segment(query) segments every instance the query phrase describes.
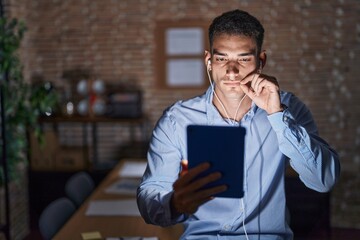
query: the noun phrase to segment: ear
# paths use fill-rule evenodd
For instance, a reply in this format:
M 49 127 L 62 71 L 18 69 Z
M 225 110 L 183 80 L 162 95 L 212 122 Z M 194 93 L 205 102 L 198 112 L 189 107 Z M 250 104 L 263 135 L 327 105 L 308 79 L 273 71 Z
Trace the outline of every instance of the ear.
M 206 67 L 208 71 L 211 71 L 211 56 L 210 52 L 205 50 L 204 57 L 204 62 Z
M 264 68 L 264 67 L 266 64 L 267 57 L 266 52 L 264 49 L 260 54 L 259 57 L 259 67 Z

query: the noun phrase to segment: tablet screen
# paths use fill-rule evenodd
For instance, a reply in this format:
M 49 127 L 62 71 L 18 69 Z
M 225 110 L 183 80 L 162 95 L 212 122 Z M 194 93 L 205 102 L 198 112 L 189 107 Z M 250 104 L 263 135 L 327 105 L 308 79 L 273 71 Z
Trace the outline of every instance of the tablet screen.
M 244 150 L 245 128 L 239 126 L 235 127 L 219 126 L 189 125 L 187 129 L 188 164 L 190 169 L 204 162 L 210 162 L 211 167 L 199 177 L 206 175 L 212 172 L 218 171 L 222 173 L 222 178 L 205 186 L 205 188 L 225 184 L 229 188 L 224 192 L 214 195 L 218 197 L 242 198 L 244 194 L 243 189 L 244 161 Z

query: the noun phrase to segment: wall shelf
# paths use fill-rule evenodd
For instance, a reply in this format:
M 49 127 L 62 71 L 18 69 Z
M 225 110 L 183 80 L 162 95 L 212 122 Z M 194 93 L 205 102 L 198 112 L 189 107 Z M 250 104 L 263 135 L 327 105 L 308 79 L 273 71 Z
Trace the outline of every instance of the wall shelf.
M 47 146 L 55 149 L 59 154 L 54 154 L 54 158 L 58 158 L 60 153 L 61 154 L 65 155 L 64 151 L 69 151 L 73 150 L 73 156 L 77 162 L 73 169 L 69 166 L 69 171 L 80 170 L 78 168 L 83 168 L 83 170 L 97 170 L 108 167 L 101 159 L 101 150 L 103 150 L 100 146 L 107 148 L 107 144 L 115 141 L 104 136 L 104 129 L 113 134 L 116 135 L 116 127 L 125 128 L 128 130 L 128 135 L 124 138 L 137 148 L 141 148 L 140 143 L 143 145 L 147 143 L 148 139 L 149 125 L 148 117 L 126 118 L 94 117 L 72 116 L 52 116 L 50 117 L 43 117 L 39 120 L 43 127 L 51 128 L 53 133 L 45 133 L 50 135 L 49 137 L 53 143 L 47 143 L 50 145 L 56 145 L 59 147 Z M 64 129 L 74 136 L 73 143 L 70 141 L 65 144 L 69 148 L 65 148 L 63 143 L 64 137 L 59 135 L 64 135 Z M 35 161 L 42 161 L 41 157 L 47 161 L 51 161 L 51 157 L 47 156 L 38 152 L 38 157 L 31 157 L 32 165 L 33 167 Z M 48 165 L 47 170 L 56 170 Z M 37 146 L 31 146 L 31 148 L 34 152 Z M 79 157 L 84 162 L 79 164 Z M 56 160 L 56 164 L 60 164 L 61 161 Z M 135 131 L 139 129 L 139 133 Z M 121 131 L 118 135 L 122 135 Z M 76 149 L 72 146 L 77 146 Z

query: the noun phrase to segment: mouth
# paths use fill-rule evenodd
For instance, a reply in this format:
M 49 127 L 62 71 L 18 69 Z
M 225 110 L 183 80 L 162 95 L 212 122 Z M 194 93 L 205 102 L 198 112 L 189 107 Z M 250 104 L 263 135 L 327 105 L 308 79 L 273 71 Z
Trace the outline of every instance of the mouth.
M 223 80 L 223 84 L 227 86 L 239 86 L 240 84 L 240 80 Z

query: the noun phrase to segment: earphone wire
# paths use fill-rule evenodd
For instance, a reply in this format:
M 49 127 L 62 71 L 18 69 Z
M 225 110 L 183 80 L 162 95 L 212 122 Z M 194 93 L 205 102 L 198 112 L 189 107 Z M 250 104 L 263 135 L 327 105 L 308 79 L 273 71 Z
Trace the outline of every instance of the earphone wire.
M 238 112 L 242 102 L 246 96 L 246 94 L 244 94 L 244 95 L 240 101 L 235 114 L 234 117 L 234 121 L 232 121 L 225 107 L 215 91 L 213 81 L 212 83 L 211 77 L 208 69 L 207 72 L 207 73 L 210 85 L 211 85 L 212 91 L 214 95 L 220 104 L 225 113 L 226 117 L 230 123 L 234 126 L 235 126 L 236 118 L 238 114 Z
M 243 216 L 242 223 L 246 239 L 249 240 L 245 224 L 245 220 L 246 216 L 245 206 L 243 198 L 241 198 L 242 209 L 243 211 Z
M 209 69 L 207 69 L 207 73 L 210 85 L 211 85 L 212 90 L 213 94 L 216 98 L 220 104 L 224 111 L 229 122 L 231 122 L 234 126 L 235 124 L 230 118 L 228 112 L 227 112 L 225 107 L 222 102 L 217 95 L 215 91 L 213 81 L 212 83 L 211 77 L 209 71 Z M 241 202 L 243 214 L 242 224 L 243 226 L 245 236 L 247 240 L 249 240 L 245 224 L 245 220 L 246 216 L 245 206 L 243 198 L 241 198 Z M 242 102 L 246 96 L 246 94 L 245 94 L 242 99 L 241 99 L 236 111 L 234 118 L 235 122 L 238 112 L 238 111 Z M 261 74 L 261 66 L 259 70 L 259 74 Z

